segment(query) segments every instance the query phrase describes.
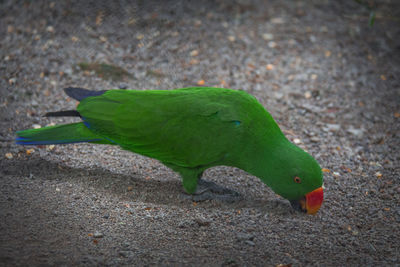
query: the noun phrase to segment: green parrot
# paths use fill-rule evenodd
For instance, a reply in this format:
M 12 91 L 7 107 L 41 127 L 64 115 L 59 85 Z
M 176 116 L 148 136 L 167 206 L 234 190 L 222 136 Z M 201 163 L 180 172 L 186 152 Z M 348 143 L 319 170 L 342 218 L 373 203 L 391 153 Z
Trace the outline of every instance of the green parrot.
M 237 167 L 259 178 L 277 194 L 289 200 L 293 208 L 313 215 L 318 211 L 323 201 L 323 176 L 320 166 L 313 157 L 292 143 L 286 138 L 273 118 L 253 96 L 241 90 L 204 87 L 195 87 L 170 90 L 113 90 L 93 91 L 81 88 L 64 88 L 66 94 L 80 102 L 76 110 L 71 110 L 48 113 L 44 116 L 80 116 L 81 122 L 20 131 L 17 132 L 16 143 L 22 145 L 38 145 L 63 144 L 85 142 L 99 144 L 117 145 L 124 149 L 158 160 L 181 175 L 185 191 L 189 194 L 195 194 L 203 172 L 210 167 L 221 165 Z

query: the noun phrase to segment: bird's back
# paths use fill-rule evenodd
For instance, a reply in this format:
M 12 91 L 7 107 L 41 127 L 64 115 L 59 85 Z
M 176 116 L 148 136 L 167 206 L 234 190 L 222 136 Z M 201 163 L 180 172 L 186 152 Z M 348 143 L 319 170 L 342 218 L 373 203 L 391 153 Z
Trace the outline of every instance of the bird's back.
M 256 135 L 259 127 L 277 127 L 276 123 L 254 97 L 242 91 L 237 91 L 229 89 L 200 87 L 201 88 L 188 88 L 173 90 L 154 90 L 148 91 L 126 90 L 110 90 L 99 96 L 84 98 L 78 107 L 78 110 L 89 129 L 119 145 L 125 149 L 157 159 L 166 164 L 192 168 L 200 166 L 210 166 L 228 164 L 231 154 L 240 152 L 240 144 L 246 143 L 242 140 L 252 133 Z M 271 125 L 262 126 L 264 122 Z

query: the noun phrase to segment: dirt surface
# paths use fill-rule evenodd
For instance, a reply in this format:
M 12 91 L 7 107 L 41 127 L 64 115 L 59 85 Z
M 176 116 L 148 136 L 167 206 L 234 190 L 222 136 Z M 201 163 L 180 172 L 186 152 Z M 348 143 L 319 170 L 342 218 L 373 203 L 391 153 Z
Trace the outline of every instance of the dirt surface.
M 131 265 L 150 265 L 275 266 L 280 264 L 334 266 L 387 266 L 400 264 L 400 185 L 399 181 L 400 113 L 400 72 L 399 3 L 395 1 L 375 1 L 377 16 L 374 27 L 368 27 L 368 11 L 353 1 L 189 1 L 184 5 L 177 1 L 138 1 L 137 5 L 123 1 L 5 1 L 0 2 L 0 174 L 0 266 Z M 71 119 L 48 119 L 41 116 L 47 112 L 74 108 L 77 103 L 65 96 L 62 87 L 77 86 L 98 90 L 116 88 L 145 89 L 170 89 L 196 85 L 226 87 L 245 90 L 257 97 L 277 121 L 289 139 L 311 153 L 324 169 L 325 202 L 316 217 L 294 212 L 287 201 L 276 195 L 259 180 L 238 169 L 225 167 L 212 168 L 205 173 L 205 178 L 239 192 L 244 199 L 236 202 L 210 201 L 196 203 L 183 198 L 180 179 L 176 174 L 156 161 L 110 146 L 81 144 L 60 146 L 26 147 L 14 145 L 15 131 L 49 124 L 70 122 Z

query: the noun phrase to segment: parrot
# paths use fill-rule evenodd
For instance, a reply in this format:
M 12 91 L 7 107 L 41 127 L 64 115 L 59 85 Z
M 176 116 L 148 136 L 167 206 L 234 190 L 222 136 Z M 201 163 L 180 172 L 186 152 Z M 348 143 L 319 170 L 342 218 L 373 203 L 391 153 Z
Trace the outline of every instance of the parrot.
M 277 194 L 289 201 L 294 210 L 315 215 L 323 203 L 323 174 L 319 163 L 309 154 L 288 140 L 270 114 L 256 98 L 243 90 L 209 87 L 192 87 L 169 90 L 128 90 L 124 89 L 104 90 L 91 90 L 74 87 L 64 88 L 66 95 L 80 102 L 75 110 L 65 110 L 45 113 L 46 117 L 72 116 L 81 118 L 79 122 L 49 126 L 41 128 L 16 131 L 16 145 L 40 145 L 82 143 L 105 144 L 118 146 L 126 150 L 157 160 L 180 175 L 183 187 L 188 195 L 195 195 L 203 173 L 207 169 L 219 165 L 235 167 L 257 177 Z

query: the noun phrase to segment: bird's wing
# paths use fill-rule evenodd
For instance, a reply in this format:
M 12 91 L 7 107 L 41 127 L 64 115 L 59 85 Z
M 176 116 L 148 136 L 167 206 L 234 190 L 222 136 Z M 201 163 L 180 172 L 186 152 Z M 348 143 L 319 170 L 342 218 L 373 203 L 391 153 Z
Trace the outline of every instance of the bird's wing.
M 115 143 L 128 150 L 157 159 L 164 163 L 190 168 L 211 165 L 215 162 L 220 164 L 227 155 L 238 142 L 245 127 L 246 114 L 239 114 L 244 101 L 242 96 L 237 91 L 213 88 L 189 88 L 169 91 L 159 90 L 145 91 L 111 90 L 99 96 L 89 97 L 83 100 L 78 107 L 78 111 L 81 115 L 87 127 L 94 132 L 110 141 Z

